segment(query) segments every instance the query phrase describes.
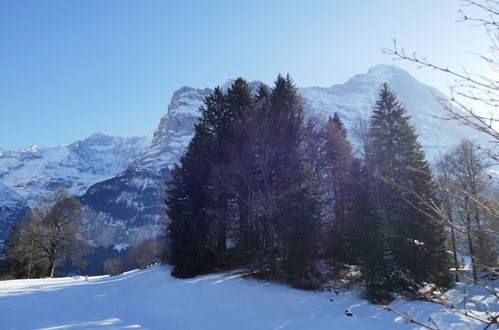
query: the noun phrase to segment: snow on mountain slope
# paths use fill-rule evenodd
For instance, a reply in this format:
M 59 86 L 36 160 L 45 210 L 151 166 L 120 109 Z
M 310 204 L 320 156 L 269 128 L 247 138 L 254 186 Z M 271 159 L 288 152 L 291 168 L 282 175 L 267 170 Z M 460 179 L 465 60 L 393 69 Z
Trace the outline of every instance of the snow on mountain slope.
M 91 223 L 91 236 L 96 244 L 105 246 L 122 244 L 129 245 L 155 238 L 159 235 L 164 234 L 164 229 L 161 229 L 162 221 L 165 217 L 164 200 L 165 181 L 169 172 L 168 167 L 161 171 L 154 171 L 146 169 L 129 168 L 115 177 L 92 185 L 81 198 L 82 202 L 86 209 L 87 215 Z
M 90 185 L 114 176 L 124 170 L 131 160 L 137 157 L 150 140 L 150 136 L 116 137 L 107 136 L 99 132 L 85 139 L 68 145 L 45 148 L 40 148 L 33 146 L 20 151 L 4 151 L 0 153 L 0 180 L 6 185 L 27 200 L 30 206 L 60 188 L 66 189 L 71 193 L 77 195 L 84 193 Z
M 167 114 L 161 118 L 160 122 L 153 136 L 152 142 L 143 151 L 140 156 L 129 165 L 128 169 L 147 169 L 153 171 L 159 171 L 166 167 L 171 167 L 179 158 L 188 144 L 193 134 L 194 125 L 200 116 L 199 107 L 203 105 L 203 99 L 211 93 L 211 89 L 196 89 L 185 86 L 176 91 L 173 95 L 169 104 Z
M 152 138 L 144 137 L 123 138 L 106 136 L 98 133 L 86 139 L 67 146 L 39 149 L 35 146 L 17 152 L 0 151 L 0 180 L 24 197 L 31 206 L 37 199 L 61 187 L 77 195 L 82 195 L 82 201 L 92 219 L 94 238 L 99 244 L 128 244 L 150 238 L 163 232 L 158 229 L 158 222 L 164 218 L 165 181 L 171 169 L 183 153 L 193 134 L 193 128 L 200 115 L 199 109 L 205 97 L 211 93 L 211 89 L 196 89 L 185 86 L 173 94 L 167 113 L 161 120 Z M 357 116 L 370 117 L 379 89 L 384 82 L 388 83 L 406 107 L 429 159 L 433 160 L 451 147 L 462 137 L 476 138 L 476 133 L 456 124 L 435 118 L 441 111 L 441 107 L 435 97 L 442 94 L 435 89 L 419 82 L 403 70 L 391 65 L 377 65 L 366 73 L 357 75 L 344 83 L 327 88 L 319 87 L 301 88 L 300 92 L 304 97 L 308 112 L 326 117 L 337 111 L 349 129 Z M 221 88 L 227 89 L 233 80 L 228 80 Z M 251 85 L 255 90 L 260 83 L 252 81 Z
M 82 197 L 82 201 L 85 206 L 93 224 L 92 228 L 94 240 L 100 245 L 118 244 L 122 243 L 127 244 L 138 242 L 155 237 L 163 232 L 158 228 L 160 221 L 165 218 L 164 202 L 165 181 L 173 165 L 180 157 L 192 137 L 194 125 L 197 121 L 199 116 L 198 108 L 202 105 L 205 97 L 211 93 L 210 89 L 199 90 L 184 86 L 173 94 L 167 113 L 161 120 L 151 142 L 140 154 L 137 158 L 130 163 L 126 170 L 115 177 L 92 185 Z
M 5 240 L 13 224 L 19 220 L 28 210 L 28 206 L 25 200 L 17 193 L 0 182 L 0 244 Z
M 103 276 L 84 278 L 64 278 L 0 281 L 0 316 L 2 329 L 207 329 L 387 329 L 418 329 L 417 325 L 406 323 L 400 317 L 362 299 L 353 293 L 341 291 L 338 297 L 329 293 L 296 290 L 283 285 L 242 278 L 240 272 L 211 274 L 184 280 L 171 277 L 169 266 L 154 266 L 142 271 L 133 271 L 114 277 Z M 441 329 L 480 329 L 477 323 L 460 315 L 441 305 L 426 302 L 400 300 L 391 305 L 395 310 L 407 313 L 419 321 L 427 323 L 430 316 Z M 467 286 L 467 302 L 487 306 L 490 311 L 497 312 L 499 308 L 496 299 L 479 288 Z M 447 293 L 458 307 L 463 305 L 457 288 Z M 343 312 L 347 309 L 354 313 L 350 318 Z
M 444 95 L 436 89 L 419 82 L 407 72 L 393 65 L 381 64 L 369 69 L 367 73 L 357 75 L 343 84 L 335 85 L 328 88 L 319 87 L 301 88 L 300 92 L 313 112 L 327 117 L 335 112 L 339 113 L 347 128 L 351 127 L 357 117 L 369 118 L 372 113 L 379 91 L 385 81 L 397 95 L 399 100 L 406 108 L 408 113 L 411 117 L 410 122 L 414 125 L 419 136 L 419 140 L 430 161 L 434 161 L 446 151 L 453 147 L 460 139 L 465 137 L 477 140 L 484 140 L 475 131 L 459 125 L 454 121 L 447 121 L 437 118 L 443 116 L 442 107 L 438 100 Z
M 132 244 L 141 238 L 149 238 L 162 232 L 157 229 L 157 223 L 164 218 L 164 183 L 174 163 L 178 161 L 192 137 L 194 125 L 200 116 L 199 108 L 203 103 L 203 99 L 211 93 L 211 89 L 196 89 L 188 87 L 183 87 L 174 93 L 168 108 L 168 113 L 162 118 L 151 142 L 136 159 L 132 161 L 125 171 L 115 177 L 91 186 L 82 197 L 83 202 L 93 217 L 98 236 L 97 242 L 110 242 Z M 441 106 L 434 98 L 440 94 L 437 90 L 419 82 L 403 70 L 391 65 L 379 65 L 370 69 L 367 73 L 356 75 L 345 83 L 327 88 L 317 87 L 300 89 L 309 112 L 327 117 L 335 112 L 339 113 L 347 128 L 351 127 L 357 116 L 369 117 L 372 111 L 381 85 L 386 81 L 398 95 L 401 102 L 405 104 L 420 137 L 422 144 L 430 159 L 434 159 L 447 150 L 462 137 L 468 137 L 474 134 L 452 122 L 443 121 L 433 117 L 441 112 Z M 228 80 L 221 88 L 227 89 L 233 80 Z M 259 82 L 249 83 L 254 89 L 258 88 Z
M 185 86 L 175 92 L 172 97 L 169 105 L 167 114 L 161 118 L 159 125 L 154 134 L 151 144 L 145 148 L 141 155 L 131 163 L 128 169 L 145 169 L 157 172 L 167 168 L 172 168 L 174 163 L 178 161 L 193 136 L 194 126 L 201 115 L 199 109 L 203 104 L 204 99 L 213 91 L 209 88 L 201 89 L 196 89 Z M 230 79 L 220 87 L 224 90 L 230 87 L 234 80 Z M 248 83 L 255 91 L 261 83 L 256 81 Z

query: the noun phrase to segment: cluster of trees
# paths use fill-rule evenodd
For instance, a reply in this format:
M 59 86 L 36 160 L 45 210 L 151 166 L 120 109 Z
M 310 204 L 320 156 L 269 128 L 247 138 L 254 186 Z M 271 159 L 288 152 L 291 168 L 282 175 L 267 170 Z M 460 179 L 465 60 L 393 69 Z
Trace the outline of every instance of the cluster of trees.
M 5 258 L 2 262 L 2 267 L 4 272 L 15 278 L 54 277 L 56 266 L 68 260 L 74 264 L 82 265 L 84 255 L 88 242 L 86 235 L 86 226 L 83 215 L 82 207 L 79 201 L 71 196 L 64 190 L 58 190 L 54 194 L 32 209 L 29 215 L 19 222 L 15 224 L 4 246 L 3 253 Z
M 168 230 L 171 247 L 171 261 L 177 275 L 193 274 L 217 267 L 243 264 L 292 283 L 309 282 L 317 279 L 317 260 L 326 260 L 335 265 L 354 264 L 360 267 L 368 295 L 374 300 L 399 288 L 411 289 L 411 283 L 431 282 L 443 287 L 450 282 L 448 257 L 445 248 L 445 232 L 442 224 L 432 221 L 432 210 L 419 205 L 417 199 L 399 186 L 407 187 L 419 194 L 437 200 L 431 172 L 405 111 L 387 85 L 381 89 L 371 120 L 362 133 L 362 157 L 356 158 L 349 143 L 346 130 L 337 114 L 325 122 L 312 118 L 305 120 L 302 101 L 290 77 L 279 76 L 272 88 L 262 85 L 254 92 L 244 79 L 238 79 L 225 91 L 217 87 L 205 100 L 200 121 L 195 128 L 195 134 L 179 164 L 173 171 L 168 191 L 167 210 L 171 223 Z
M 118 256 L 105 260 L 103 265 L 105 273 L 112 276 L 120 274 L 126 270 L 135 268 L 144 269 L 151 265 L 160 262 L 167 262 L 169 257 L 168 249 L 166 245 L 156 241 L 144 241 L 133 246 L 126 251 L 126 256 Z
M 441 201 L 440 205 L 441 215 L 450 230 L 450 240 L 453 253 L 453 262 L 454 269 L 459 270 L 461 263 L 458 255 L 466 255 L 470 257 L 472 270 L 471 277 L 474 283 L 478 283 L 480 270 L 492 273 L 497 265 L 498 251 L 498 242 L 495 236 L 498 230 L 497 203 L 497 191 L 494 191 L 494 179 L 486 170 L 492 164 L 487 159 L 486 154 L 477 146 L 468 140 L 463 140 L 452 150 L 441 158 L 436 165 L 437 175 L 438 195 Z M 455 280 L 459 282 L 459 271 L 455 271 Z M 464 254 L 463 251 L 462 247 L 466 247 Z
M 116 275 L 133 268 L 144 268 L 159 261 L 168 261 L 168 252 L 165 245 L 157 241 L 148 241 L 139 243 L 124 251 L 117 251 L 112 247 L 92 246 L 88 234 L 88 230 L 82 206 L 76 198 L 72 197 L 64 190 L 59 190 L 33 208 L 29 214 L 19 222 L 14 225 L 1 251 L 4 257 L 0 262 L 0 273 L 3 278 L 26 278 L 53 277 L 56 273 L 65 274 L 83 273 L 89 275 L 99 275 L 105 273 Z
M 307 183 L 300 146 L 304 129 L 303 124 L 303 105 L 290 78 L 278 77 L 275 87 L 271 90 L 263 84 L 255 94 L 245 80 L 238 78 L 226 92 L 218 88 L 206 98 L 201 121 L 195 126 L 195 135 L 178 167 L 173 170 L 168 203 L 168 214 L 171 220 L 169 231 L 173 264 L 178 272 L 197 272 L 232 264 L 253 263 L 259 270 L 285 274 L 290 278 L 304 277 L 309 271 L 309 265 L 317 251 L 317 228 L 319 224 L 316 202 Z

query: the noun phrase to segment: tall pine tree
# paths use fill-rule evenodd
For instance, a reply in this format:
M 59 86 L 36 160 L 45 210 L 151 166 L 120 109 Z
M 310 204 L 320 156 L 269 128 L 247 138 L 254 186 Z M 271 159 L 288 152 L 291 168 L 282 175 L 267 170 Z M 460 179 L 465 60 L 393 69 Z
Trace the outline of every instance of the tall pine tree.
M 370 132 L 373 145 L 372 154 L 367 157 L 372 163 L 367 167 L 373 169 L 372 192 L 371 200 L 374 206 L 374 222 L 377 238 L 376 246 L 380 246 L 371 250 L 383 255 L 378 257 L 390 264 L 396 273 L 395 277 L 388 274 L 380 274 L 381 278 L 393 279 L 397 284 L 409 287 L 411 283 L 431 282 L 443 286 L 449 283 L 448 259 L 444 244 L 445 240 L 444 228 L 431 215 L 431 211 L 418 203 L 418 197 L 430 198 L 436 201 L 431 172 L 414 130 L 410 124 L 405 108 L 398 102 L 394 94 L 385 83 L 380 92 L 371 120 Z
M 172 173 L 172 178 L 169 184 L 167 203 L 167 213 L 171 221 L 168 227 L 171 251 L 171 262 L 179 275 L 199 272 L 210 269 L 213 265 L 213 251 L 209 249 L 210 220 L 207 211 L 211 204 L 208 181 L 210 172 L 210 165 L 207 161 L 212 147 L 212 136 L 204 124 L 200 123 L 195 128 L 195 134 L 185 154 L 180 160 L 180 165 L 175 167 Z

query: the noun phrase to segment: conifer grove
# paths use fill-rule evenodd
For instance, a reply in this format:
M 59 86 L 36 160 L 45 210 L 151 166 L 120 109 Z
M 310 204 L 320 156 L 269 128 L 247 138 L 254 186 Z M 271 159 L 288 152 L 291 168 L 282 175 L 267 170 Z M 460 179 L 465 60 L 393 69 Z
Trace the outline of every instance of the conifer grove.
M 167 213 L 171 221 L 168 230 L 175 276 L 188 276 L 224 267 L 245 266 L 264 276 L 299 286 L 312 288 L 320 285 L 321 277 L 319 266 L 325 264 L 338 273 L 348 266 L 358 268 L 368 296 L 372 301 L 382 302 L 398 290 L 410 291 L 419 283 L 432 283 L 444 288 L 450 281 L 444 227 L 433 219 L 430 209 L 423 209 L 414 196 L 423 195 L 437 201 L 431 172 L 406 111 L 386 84 L 380 90 L 359 155 L 354 154 L 345 127 L 337 114 L 325 121 L 306 117 L 303 102 L 290 77 L 278 76 L 273 87 L 262 85 L 254 91 L 243 78 L 236 79 L 228 89 L 217 88 L 205 99 L 201 118 L 195 129 L 195 134 L 168 183 Z

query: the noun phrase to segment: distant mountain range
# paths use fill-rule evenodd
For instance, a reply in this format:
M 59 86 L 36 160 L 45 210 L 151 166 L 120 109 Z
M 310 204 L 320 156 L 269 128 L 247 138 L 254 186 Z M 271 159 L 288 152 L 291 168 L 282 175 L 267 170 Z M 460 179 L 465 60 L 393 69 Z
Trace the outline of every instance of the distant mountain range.
M 173 165 L 180 157 L 193 135 L 193 128 L 200 115 L 199 109 L 205 97 L 211 93 L 211 89 L 197 89 L 185 86 L 179 89 L 173 95 L 166 115 L 162 118 L 153 136 L 113 137 L 97 133 L 85 139 L 68 145 L 40 149 L 35 146 L 19 151 L 6 151 L 0 148 L 0 241 L 5 237 L 8 229 L 28 207 L 58 188 L 64 188 L 73 194 L 80 196 L 92 224 L 92 236 L 99 245 L 122 244 L 131 244 L 163 234 L 161 224 L 165 218 L 164 205 L 165 181 Z M 326 88 L 320 87 L 300 88 L 308 112 L 326 118 L 336 111 L 349 129 L 357 117 L 369 118 L 380 87 L 386 81 L 395 92 L 406 107 L 430 161 L 447 151 L 463 137 L 478 138 L 475 132 L 454 123 L 435 118 L 443 113 L 437 98 L 442 95 L 438 90 L 419 82 L 403 69 L 390 65 L 377 65 L 366 73 L 357 75 L 344 83 Z M 251 86 L 255 88 L 261 83 L 252 81 Z M 226 89 L 231 80 L 221 86 Z

